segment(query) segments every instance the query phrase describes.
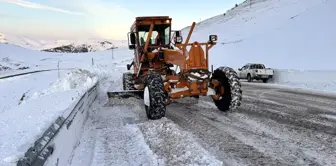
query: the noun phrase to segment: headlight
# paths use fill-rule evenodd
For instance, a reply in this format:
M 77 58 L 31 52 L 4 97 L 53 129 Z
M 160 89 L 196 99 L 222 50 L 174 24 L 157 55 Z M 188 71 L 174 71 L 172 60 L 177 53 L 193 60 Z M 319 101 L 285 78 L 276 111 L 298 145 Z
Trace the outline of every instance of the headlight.
M 217 35 L 210 35 L 209 37 L 209 41 L 213 42 L 216 41 L 217 41 Z

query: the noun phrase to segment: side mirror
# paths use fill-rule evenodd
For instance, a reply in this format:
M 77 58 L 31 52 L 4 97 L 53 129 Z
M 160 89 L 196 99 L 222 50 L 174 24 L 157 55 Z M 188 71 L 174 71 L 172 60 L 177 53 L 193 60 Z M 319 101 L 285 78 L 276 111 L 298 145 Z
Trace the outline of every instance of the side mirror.
M 130 50 L 135 49 L 135 45 L 133 44 L 131 45 L 129 45 L 129 49 L 132 49 Z
M 212 42 L 214 42 L 218 40 L 218 39 L 217 35 L 210 35 L 209 37 L 209 41 Z
M 136 42 L 136 40 L 135 33 L 131 33 L 130 36 L 131 43 L 133 46 Z
M 183 40 L 182 36 L 178 36 L 174 38 L 174 42 L 178 44 L 182 43 Z
M 181 36 L 181 31 L 176 31 L 175 33 L 176 35 L 174 36 L 178 37 Z
M 181 36 L 181 32 L 179 31 L 175 31 L 174 43 L 175 43 L 179 44 L 183 42 L 183 37 Z
M 239 68 L 237 69 L 240 71 L 243 69 Z

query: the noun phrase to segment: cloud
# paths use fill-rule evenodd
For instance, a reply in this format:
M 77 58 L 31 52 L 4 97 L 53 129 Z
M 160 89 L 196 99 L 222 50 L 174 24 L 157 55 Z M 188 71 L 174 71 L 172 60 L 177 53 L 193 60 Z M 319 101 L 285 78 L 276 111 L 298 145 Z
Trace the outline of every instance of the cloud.
M 69 14 L 78 15 L 85 15 L 85 13 L 77 12 L 66 10 L 63 9 L 50 6 L 43 5 L 31 2 L 30 2 L 23 0 L 0 0 L 0 2 L 10 3 L 13 4 L 29 8 L 40 9 L 44 10 L 48 10 L 52 11 L 65 13 Z
M 78 10 L 82 11 L 86 13 L 87 18 L 86 20 L 90 23 L 89 27 L 90 26 L 95 34 L 100 37 L 104 38 L 117 39 L 124 39 L 130 27 L 134 20 L 135 14 L 134 12 L 120 5 L 110 1 L 94 0 L 72 0 L 71 3 L 67 3 L 67 5 L 70 5 Z M 57 2 L 67 1 L 69 0 L 60 0 Z

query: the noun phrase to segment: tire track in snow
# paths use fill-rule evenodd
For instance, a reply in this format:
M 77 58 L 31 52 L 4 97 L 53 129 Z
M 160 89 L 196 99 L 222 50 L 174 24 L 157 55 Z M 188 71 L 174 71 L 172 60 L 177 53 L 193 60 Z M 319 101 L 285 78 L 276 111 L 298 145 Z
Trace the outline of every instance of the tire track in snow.
M 249 106 L 249 112 L 253 112 L 258 115 L 268 117 L 283 123 L 290 123 L 295 126 L 299 126 L 304 127 L 308 129 L 313 129 L 318 131 L 325 132 L 336 135 L 336 127 L 335 120 L 328 118 L 322 115 L 332 116 L 336 114 L 335 113 L 336 103 L 328 103 L 330 98 L 324 98 L 323 96 L 315 95 L 309 95 L 304 93 L 300 93 L 296 94 L 292 92 L 284 95 L 282 90 L 277 91 L 271 91 L 265 88 L 263 95 L 255 96 L 251 97 L 249 92 L 244 94 L 248 96 L 243 102 Z M 251 86 L 254 90 L 258 92 L 262 90 L 260 87 Z M 310 98 L 316 96 L 316 100 L 307 100 Z M 306 96 L 296 96 L 300 94 Z M 273 110 L 275 111 L 270 111 L 270 109 Z M 290 94 L 295 94 L 295 96 Z M 267 102 L 270 100 L 271 102 Z
M 209 111 L 207 116 L 203 116 L 200 112 L 202 111 L 196 109 L 191 106 L 185 106 L 185 108 L 178 108 L 181 107 L 177 105 L 170 108 L 168 117 L 174 121 L 186 130 L 190 132 L 197 137 L 202 146 L 209 150 L 212 154 L 217 156 L 217 158 L 223 161 L 227 165 L 267 165 L 271 164 L 278 165 L 289 165 L 285 161 L 281 161 L 268 154 L 264 154 L 254 147 L 243 142 L 237 137 L 231 133 L 232 128 L 228 126 L 224 125 L 213 125 L 219 122 L 218 117 L 220 117 L 229 124 L 230 123 L 236 123 L 233 120 L 225 116 L 225 114 L 209 114 L 212 111 Z M 226 131 L 221 127 L 227 127 Z
M 196 140 L 206 149 L 227 165 L 330 165 L 336 165 L 336 159 L 334 152 L 336 148 L 335 127 L 334 119 L 330 117 L 320 118 L 321 115 L 329 114 L 333 115 L 330 109 L 335 104 L 329 102 L 330 98 L 319 97 L 314 101 L 306 94 L 295 93 L 287 94 L 279 93 L 280 89 L 270 88 L 246 87 L 243 87 L 243 104 L 237 112 L 227 114 L 219 111 L 211 101 L 201 100 L 199 104 L 195 105 L 182 103 L 178 104 L 172 104 L 167 111 L 167 117 L 171 119 L 180 126 L 194 135 Z M 324 107 L 317 107 L 323 103 Z M 314 109 L 310 108 L 314 105 Z
M 271 139 L 275 144 L 277 146 L 272 146 L 272 150 L 275 151 L 277 156 L 284 156 L 290 160 L 288 161 L 294 161 L 292 165 L 335 165 L 336 163 L 333 151 L 336 147 L 336 145 L 331 143 L 336 140 L 333 136 L 323 133 L 318 133 L 314 131 L 308 130 L 299 130 L 295 127 L 285 124 L 280 124 L 276 121 L 270 119 L 264 118 L 247 116 L 242 113 L 237 113 L 237 117 L 242 120 L 240 125 L 247 126 L 249 131 L 252 131 L 264 137 L 257 138 L 259 139 L 267 141 L 267 138 Z M 329 144 L 332 147 L 324 147 Z M 264 144 L 265 147 L 269 144 Z
M 74 151 L 74 156 L 70 165 L 76 166 L 81 165 L 101 166 L 122 165 L 128 166 L 129 165 L 159 165 L 160 162 L 146 143 L 138 127 L 131 124 L 146 120 L 138 116 L 139 107 L 136 104 L 131 102 L 127 105 L 122 105 L 111 107 L 108 105 L 104 105 L 105 100 L 100 96 L 95 103 L 93 112 L 89 117 L 89 119 L 84 127 L 84 134 L 80 141 L 82 143 Z M 79 159 L 85 159 L 80 161 L 78 161 Z

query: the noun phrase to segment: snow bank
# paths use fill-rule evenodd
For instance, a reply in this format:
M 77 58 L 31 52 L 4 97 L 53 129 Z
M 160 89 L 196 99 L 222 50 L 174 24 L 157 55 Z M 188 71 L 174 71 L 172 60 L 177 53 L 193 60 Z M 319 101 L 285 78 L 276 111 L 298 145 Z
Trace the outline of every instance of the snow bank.
M 0 156 L 0 165 L 10 165 L 15 163 L 24 153 L 39 136 L 62 114 L 67 117 L 69 113 L 69 108 L 74 103 L 89 89 L 96 83 L 97 79 L 85 70 L 73 70 L 66 74 L 62 73 L 61 78 L 57 79 L 59 74 L 55 71 L 34 74 L 22 76 L 18 78 L 7 80 L 8 79 L 1 80 L 0 85 L 2 94 L 1 98 L 0 135 L 0 143 L 1 147 Z M 41 91 L 40 89 L 46 89 Z
M 67 165 L 71 159 L 73 150 L 81 143 L 79 141 L 82 135 L 83 126 L 86 120 L 89 113 L 89 109 L 96 98 L 98 94 L 98 83 L 86 92 L 71 110 L 69 108 L 69 114 L 64 114 L 61 116 L 64 120 L 64 123 L 60 126 L 59 130 L 54 133 L 58 135 L 51 138 L 49 143 L 45 145 L 43 152 L 39 156 L 45 155 L 45 157 L 39 157 L 38 161 L 47 165 Z M 48 150 L 48 147 L 53 149 L 50 156 L 47 154 Z M 46 133 L 49 131 L 47 129 Z
M 272 80 L 271 79 L 269 83 L 280 86 L 284 87 L 297 88 L 311 90 L 319 92 L 329 92 L 336 93 L 336 70 L 334 71 L 305 70 L 275 70 L 274 76 Z
M 33 94 L 33 98 L 37 98 L 48 94 L 58 92 L 69 91 L 75 89 L 79 92 L 83 92 L 90 88 L 91 87 L 97 82 L 98 78 L 88 71 L 80 69 L 73 69 L 66 73 L 64 77 L 51 84 L 50 87 L 40 92 L 36 92 Z
M 9 44 L 0 44 L 0 64 L 13 64 L 10 71 L 1 72 L 0 75 L 5 76 L 29 71 L 49 69 L 57 69 L 59 64 L 60 70 L 60 78 L 58 78 L 58 70 L 31 74 L 10 78 L 0 80 L 0 146 L 0 165 L 14 165 L 18 158 L 24 156 L 24 152 L 33 145 L 34 141 L 42 137 L 43 132 L 48 131 L 51 124 L 62 115 L 65 118 L 70 114 L 74 106 L 85 92 L 99 80 L 108 85 L 112 82 L 106 80 L 117 80 L 121 79 L 119 67 L 126 69 L 126 64 L 132 61 L 133 54 L 126 48 L 121 48 L 113 50 L 113 55 L 111 50 L 107 51 L 81 54 L 71 54 L 49 53 L 30 50 Z M 72 137 L 72 134 L 78 133 L 77 127 L 69 133 L 65 132 L 66 137 Z M 17 70 L 16 66 L 27 66 L 31 68 L 24 70 Z M 63 134 L 60 138 L 64 142 Z M 78 121 L 80 127 L 81 120 Z M 74 142 L 69 142 L 69 146 Z
M 191 37 L 190 42 L 196 41 L 207 41 L 210 34 L 217 34 L 219 39 L 218 44 L 210 49 L 209 62 L 216 68 L 220 66 L 229 66 L 235 68 L 241 67 L 247 63 L 264 63 L 267 67 L 279 69 L 332 70 L 336 69 L 334 63 L 336 59 L 335 53 L 336 49 L 335 45 L 336 41 L 336 19 L 331 19 L 336 13 L 334 9 L 336 5 L 336 1 L 328 0 L 254 0 L 251 8 L 248 0 L 237 7 L 229 11 L 224 15 L 222 14 L 199 23 Z M 185 28 L 182 33 L 185 40 L 189 28 Z

